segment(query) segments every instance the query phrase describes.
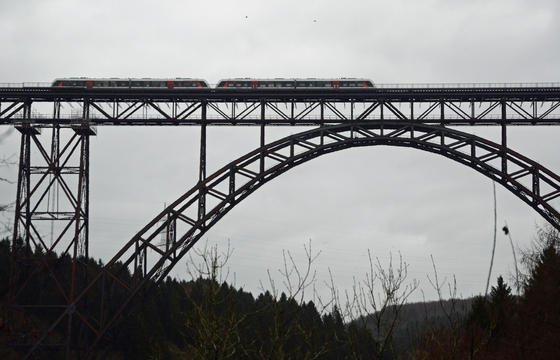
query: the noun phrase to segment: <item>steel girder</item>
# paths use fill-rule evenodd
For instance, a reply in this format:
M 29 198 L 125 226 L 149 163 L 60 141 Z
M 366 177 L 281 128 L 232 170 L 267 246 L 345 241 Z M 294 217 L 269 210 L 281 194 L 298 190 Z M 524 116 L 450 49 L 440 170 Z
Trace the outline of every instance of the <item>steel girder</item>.
M 48 335 L 65 318 L 73 314 L 91 331 L 91 350 L 127 308 L 132 299 L 152 284 L 162 281 L 177 262 L 191 249 L 204 233 L 240 202 L 266 183 L 294 167 L 324 154 L 354 147 L 381 145 L 410 147 L 441 155 L 470 167 L 502 185 L 534 209 L 556 228 L 560 230 L 560 215 L 551 202 L 560 196 L 560 177 L 536 162 L 502 145 L 474 135 L 444 127 L 401 121 L 382 121 L 376 122 L 356 122 L 349 124 L 316 128 L 269 143 L 237 159 L 202 180 L 158 215 L 121 248 L 75 299 L 65 311 L 38 340 L 30 355 L 44 342 Z M 91 292 L 101 292 L 103 299 L 114 295 L 116 291 L 120 292 L 121 300 L 115 309 L 101 306 L 97 317 L 88 317 L 82 312 L 84 300 Z M 157 241 L 159 235 L 171 226 L 178 235 L 163 245 Z M 200 203 L 205 203 L 205 211 L 200 212 Z
M 212 89 L 183 91 L 102 89 L 98 90 L 46 88 L 0 89 L 0 125 L 27 123 L 37 126 L 51 126 L 54 122 L 60 126 L 82 124 L 84 111 L 88 113 L 90 125 L 104 125 L 111 126 L 134 125 L 174 126 L 179 125 L 294 125 L 305 126 L 337 124 L 353 121 L 386 120 L 419 121 L 424 123 L 444 125 L 560 125 L 560 88 L 497 88 L 381 88 L 354 90 L 234 90 Z M 55 117 L 51 110 L 51 103 L 61 103 L 62 112 Z M 29 116 L 25 116 L 24 111 L 26 104 L 31 108 Z M 206 117 L 201 116 L 205 103 L 207 110 Z

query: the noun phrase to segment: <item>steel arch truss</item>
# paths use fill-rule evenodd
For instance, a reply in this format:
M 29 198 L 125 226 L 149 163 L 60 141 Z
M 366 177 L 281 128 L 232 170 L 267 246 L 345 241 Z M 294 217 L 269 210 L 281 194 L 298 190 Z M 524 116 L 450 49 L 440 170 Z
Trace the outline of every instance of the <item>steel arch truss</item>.
M 194 245 L 202 235 L 236 205 L 264 184 L 294 167 L 324 154 L 354 147 L 381 145 L 410 147 L 441 155 L 468 166 L 502 185 L 532 207 L 556 228 L 560 230 L 560 215 L 550 202 L 560 196 L 560 177 L 537 163 L 501 145 L 474 135 L 444 127 L 407 122 L 385 121 L 381 122 L 361 122 L 313 129 L 266 144 L 230 163 L 201 181 L 158 215 L 128 242 L 91 282 L 59 319 L 52 325 L 51 330 L 66 317 L 73 314 L 89 328 L 96 343 L 116 321 L 134 297 L 151 284 L 163 280 L 173 267 Z M 121 299 L 117 308 L 100 307 L 97 318 L 88 317 L 80 312 L 83 307 L 82 301 L 90 292 L 102 292 L 103 299 L 118 292 Z M 46 332 L 39 343 L 47 337 Z M 169 236 L 171 228 L 174 236 Z

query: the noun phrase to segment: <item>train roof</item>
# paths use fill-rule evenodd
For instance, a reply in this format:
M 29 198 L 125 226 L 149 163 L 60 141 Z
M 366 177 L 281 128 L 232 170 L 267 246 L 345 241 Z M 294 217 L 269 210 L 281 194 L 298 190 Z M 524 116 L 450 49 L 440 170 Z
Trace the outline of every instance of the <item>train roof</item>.
M 201 81 L 206 82 L 206 80 L 198 78 L 183 78 L 179 77 L 171 78 L 172 77 L 166 78 L 120 78 L 116 77 L 108 78 L 103 78 L 81 77 L 66 77 L 62 78 L 56 78 L 55 81 L 62 80 L 82 80 L 105 81 L 124 81 L 122 80 L 131 81 L 171 81 L 169 80 L 178 81 Z
M 347 78 L 341 77 L 339 78 L 227 78 L 219 80 L 219 82 L 226 81 L 371 81 L 371 79 L 363 78 Z

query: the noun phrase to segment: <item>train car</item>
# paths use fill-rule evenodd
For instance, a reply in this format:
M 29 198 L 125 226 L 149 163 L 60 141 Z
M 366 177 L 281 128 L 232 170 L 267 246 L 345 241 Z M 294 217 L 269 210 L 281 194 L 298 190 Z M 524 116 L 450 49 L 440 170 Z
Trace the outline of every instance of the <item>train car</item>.
M 204 88 L 208 88 L 208 85 L 206 81 L 201 79 L 183 78 L 156 78 L 143 78 L 139 79 L 133 78 L 62 78 L 53 80 L 52 87 L 92 88 L 126 88 L 133 89 L 143 88 L 166 89 L 183 89 Z
M 240 89 L 257 89 L 280 88 L 295 89 L 299 88 L 304 89 L 338 89 L 361 88 L 370 88 L 375 86 L 372 81 L 368 79 L 347 78 L 329 79 L 262 79 L 240 78 L 236 78 L 234 79 L 224 79 L 219 81 L 217 88 Z

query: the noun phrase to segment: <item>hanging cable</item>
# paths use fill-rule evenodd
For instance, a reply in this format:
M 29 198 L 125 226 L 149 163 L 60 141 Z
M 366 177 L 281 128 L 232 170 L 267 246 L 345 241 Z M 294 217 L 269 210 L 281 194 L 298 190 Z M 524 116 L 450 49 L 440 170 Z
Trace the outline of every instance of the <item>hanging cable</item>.
M 520 289 L 519 280 L 519 275 L 518 266 L 517 262 L 515 249 L 513 241 L 511 235 L 511 233 L 507 224 L 507 222 L 505 222 L 505 226 L 501 229 L 503 230 L 505 235 L 508 236 L 510 243 L 512 251 L 514 262 L 515 267 L 516 285 L 517 292 L 519 293 Z
M 485 297 L 487 296 L 489 287 L 492 270 L 495 252 L 496 243 L 497 227 L 497 211 L 496 190 L 496 185 L 494 180 L 493 182 L 493 191 L 494 213 L 494 222 L 493 241 L 491 258 L 489 270 L 488 275 L 485 292 Z

